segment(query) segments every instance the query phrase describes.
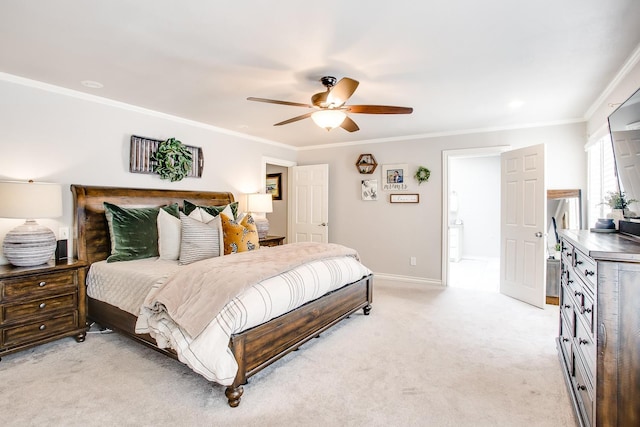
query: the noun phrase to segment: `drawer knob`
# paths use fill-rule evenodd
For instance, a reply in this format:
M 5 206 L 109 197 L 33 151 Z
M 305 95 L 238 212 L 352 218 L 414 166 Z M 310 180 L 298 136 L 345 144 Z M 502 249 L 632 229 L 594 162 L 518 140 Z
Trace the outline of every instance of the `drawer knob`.
M 592 311 L 592 309 L 590 308 L 584 308 L 584 312 L 589 313 L 593 312 Z
M 575 282 L 573 280 L 569 280 L 567 281 L 569 284 Z
M 563 340 L 562 338 L 563 342 L 567 342 L 570 340 L 568 338 L 564 337 L 563 336 Z
M 40 281 L 42 282 L 39 282 L 38 286 L 40 287 L 44 287 L 46 284 L 46 282 L 44 281 Z
M 585 345 L 589 343 L 589 341 L 581 338 L 579 338 L 579 344 L 581 345 Z
M 39 304 L 39 308 L 42 309 L 44 309 L 46 305 L 47 304 L 43 302 Z
M 577 389 L 580 390 L 584 391 L 585 390 L 587 389 L 585 385 L 582 385 L 578 383 L 577 385 Z
M 576 261 L 577 266 L 578 265 L 583 264 L 583 261 L 577 260 Z
M 40 324 L 39 330 L 41 330 L 41 331 L 46 329 L 46 325 L 42 324 L 41 326 Z
M 574 291 L 574 296 L 582 296 L 582 293 L 578 291 Z
M 594 271 L 590 271 L 585 269 L 585 276 L 587 276 L 594 275 L 595 273 Z
M 567 304 L 563 304 L 565 305 L 563 307 L 567 309 L 571 308 L 571 305 Z

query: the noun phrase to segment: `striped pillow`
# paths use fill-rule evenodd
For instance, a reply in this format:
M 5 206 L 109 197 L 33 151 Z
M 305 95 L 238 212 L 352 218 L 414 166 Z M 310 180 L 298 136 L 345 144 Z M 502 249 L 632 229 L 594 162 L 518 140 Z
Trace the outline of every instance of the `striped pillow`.
M 181 225 L 181 242 L 179 264 L 183 265 L 192 263 L 201 260 L 219 256 L 221 255 L 220 248 L 220 241 L 221 237 L 220 232 L 221 226 L 219 217 L 214 218 L 210 221 L 205 223 L 186 215 L 180 211 Z

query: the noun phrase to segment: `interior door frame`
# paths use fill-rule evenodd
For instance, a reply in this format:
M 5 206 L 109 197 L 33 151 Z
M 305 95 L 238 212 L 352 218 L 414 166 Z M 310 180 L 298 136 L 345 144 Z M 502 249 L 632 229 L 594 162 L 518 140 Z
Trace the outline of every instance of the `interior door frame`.
M 266 192 L 266 184 L 267 166 L 268 164 L 290 168 L 294 166 L 297 166 L 297 162 L 288 160 L 269 157 L 263 155 L 262 159 L 261 172 L 261 188 Z M 288 228 L 289 216 L 290 208 L 288 203 L 283 207 L 286 211 L 287 225 L 287 230 L 286 234 L 288 234 Z M 287 240 L 288 235 L 284 235 L 285 239 Z
M 511 149 L 511 145 L 502 145 L 500 146 L 488 146 L 472 148 L 445 150 L 442 151 L 442 224 L 442 244 L 441 257 L 442 261 L 441 272 L 441 282 L 442 286 L 449 286 L 449 218 L 449 199 L 450 159 L 458 157 L 467 157 L 498 156 L 502 153 Z

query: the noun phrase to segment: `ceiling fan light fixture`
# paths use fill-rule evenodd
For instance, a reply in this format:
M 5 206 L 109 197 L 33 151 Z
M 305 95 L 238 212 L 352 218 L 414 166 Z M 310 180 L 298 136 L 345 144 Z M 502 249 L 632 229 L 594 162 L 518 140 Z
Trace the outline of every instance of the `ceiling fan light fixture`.
M 327 109 L 325 110 L 321 110 L 314 112 L 311 116 L 312 120 L 320 127 L 325 129 L 328 131 L 340 126 L 346 118 L 346 114 L 340 110 L 335 110 Z

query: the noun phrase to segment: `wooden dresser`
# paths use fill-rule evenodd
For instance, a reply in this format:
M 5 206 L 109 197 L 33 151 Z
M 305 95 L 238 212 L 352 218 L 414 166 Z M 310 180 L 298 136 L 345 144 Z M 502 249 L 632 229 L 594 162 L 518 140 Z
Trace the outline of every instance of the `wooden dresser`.
M 259 245 L 261 246 L 270 247 L 282 245 L 285 238 L 284 236 L 275 236 L 269 235 L 264 238 L 259 240 Z
M 562 368 L 578 421 L 581 426 L 640 426 L 640 240 L 618 234 L 595 233 L 587 231 L 562 230 L 562 237 L 559 336 L 557 340 Z
M 0 265 L 0 356 L 64 337 L 73 336 L 79 342 L 84 341 L 86 334 L 86 303 L 85 282 L 86 264 L 82 262 L 72 262 L 58 265 L 52 263 L 34 267 L 16 267 L 8 265 Z

